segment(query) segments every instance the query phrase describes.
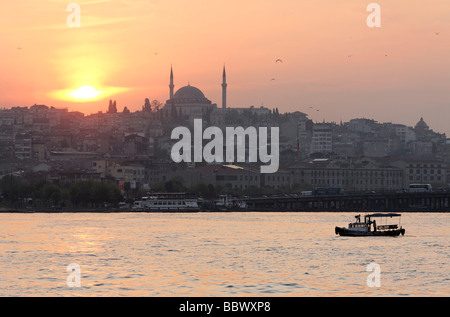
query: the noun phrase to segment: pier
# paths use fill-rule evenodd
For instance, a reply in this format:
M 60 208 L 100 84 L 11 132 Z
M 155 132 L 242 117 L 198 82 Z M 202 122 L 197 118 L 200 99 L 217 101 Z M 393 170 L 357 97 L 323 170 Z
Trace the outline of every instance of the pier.
M 274 211 L 279 212 L 286 211 L 290 212 L 307 211 L 312 211 L 316 212 L 321 211 L 337 211 L 341 212 L 352 211 L 370 212 L 375 211 L 421 212 L 450 212 L 450 192 L 432 193 L 394 193 L 372 194 L 359 194 L 320 196 L 294 197 L 288 196 L 249 198 L 245 199 L 249 211 Z

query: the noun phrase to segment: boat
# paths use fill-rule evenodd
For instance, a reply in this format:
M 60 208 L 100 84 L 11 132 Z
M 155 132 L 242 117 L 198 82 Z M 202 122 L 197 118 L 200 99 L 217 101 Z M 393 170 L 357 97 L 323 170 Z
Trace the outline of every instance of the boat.
M 218 199 L 214 201 L 214 205 L 212 209 L 212 211 L 221 212 L 232 212 L 247 211 L 248 207 L 245 201 L 240 199 L 234 198 L 233 198 L 229 195 L 220 195 Z
M 243 200 L 235 200 L 237 201 L 233 201 L 233 206 L 231 208 L 232 211 L 248 211 L 248 207 L 247 203 Z
M 153 193 L 148 196 L 142 197 L 141 200 L 136 201 L 133 203 L 132 210 L 136 211 L 151 212 L 199 212 L 200 210 L 197 197 L 186 193 Z
M 215 211 L 224 212 L 231 211 L 232 206 L 233 208 L 233 203 L 230 195 L 220 195 L 218 199 L 215 202 Z
M 372 214 L 364 215 L 364 222 L 361 221 L 361 215 L 355 215 L 356 221 L 352 223 L 349 223 L 348 228 L 340 227 L 335 226 L 335 234 L 342 236 L 397 236 L 405 234 L 405 230 L 400 224 L 400 220 L 401 214 L 395 213 L 376 213 Z M 388 218 L 394 218 L 394 217 L 399 219 L 399 224 L 387 224 Z M 378 224 L 376 223 L 378 218 Z M 381 223 L 385 222 L 385 224 Z

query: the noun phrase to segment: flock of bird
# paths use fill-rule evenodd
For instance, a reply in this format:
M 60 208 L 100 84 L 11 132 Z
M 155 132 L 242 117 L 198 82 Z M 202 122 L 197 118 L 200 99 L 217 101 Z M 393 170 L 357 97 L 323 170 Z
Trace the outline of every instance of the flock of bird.
M 279 58 L 275 60 L 275 63 L 283 63 L 283 60 Z M 435 32 L 436 36 L 439 36 L 440 34 L 440 32 Z M 351 58 L 354 56 L 351 54 L 347 56 L 349 57 L 347 58 Z M 271 81 L 275 81 L 276 80 L 275 78 L 271 78 Z M 313 109 L 315 108 L 311 106 L 308 108 Z M 383 55 L 386 57 L 388 57 L 388 54 Z M 315 110 L 318 112 L 321 110 L 317 109 Z
M 275 63 L 283 63 L 282 59 L 279 58 L 275 60 Z M 435 32 L 435 35 L 438 36 L 439 36 L 441 32 Z M 351 54 L 346 57 L 351 58 L 354 56 Z M 272 77 L 271 81 L 275 81 L 277 79 L 273 78 Z M 388 54 L 383 55 L 386 57 L 388 57 Z M 317 111 L 319 111 L 318 109 Z
M 275 63 L 283 63 L 283 60 L 279 58 L 275 60 Z M 347 58 L 351 58 L 354 56 L 351 54 L 347 56 L 349 57 Z M 441 33 L 439 32 L 435 32 L 436 36 L 437 36 Z M 17 47 L 18 50 L 22 50 L 22 47 Z M 275 81 L 276 80 L 275 78 L 271 78 L 271 81 Z M 155 51 L 154 55 L 158 55 L 157 51 L 156 53 Z M 385 57 L 388 57 L 388 54 L 385 54 Z M 312 108 L 311 106 L 310 108 Z M 318 109 L 317 111 L 319 111 Z

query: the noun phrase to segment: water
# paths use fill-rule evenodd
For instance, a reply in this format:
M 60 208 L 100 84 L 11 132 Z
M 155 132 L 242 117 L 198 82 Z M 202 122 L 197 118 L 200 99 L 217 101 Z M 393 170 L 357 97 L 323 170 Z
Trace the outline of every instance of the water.
M 262 296 L 266 297 L 279 296 L 289 297 L 306 296 L 450 296 L 449 251 L 449 214 L 404 213 L 401 224 L 407 229 L 404 237 L 339 237 L 334 234 L 334 226 L 345 226 L 354 219 L 354 213 L 227 213 L 153 214 L 141 213 L 97 214 L 84 213 L 80 214 L 0 214 L 0 296 L 184 296 Z M 69 288 L 66 281 L 70 273 L 65 270 L 73 262 L 81 267 L 81 287 Z M 371 262 L 380 265 L 380 287 L 368 287 L 367 280 L 370 273 L 366 268 Z

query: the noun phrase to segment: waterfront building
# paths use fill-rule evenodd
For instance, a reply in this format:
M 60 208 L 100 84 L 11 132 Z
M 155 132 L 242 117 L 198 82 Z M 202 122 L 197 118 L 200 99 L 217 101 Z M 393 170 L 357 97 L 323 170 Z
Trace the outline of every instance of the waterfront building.
M 447 181 L 446 177 L 447 173 L 447 168 L 448 164 L 443 161 L 432 159 L 405 158 L 401 159 L 393 160 L 391 164 L 403 170 L 403 185 L 405 188 L 409 188 L 409 184 L 415 183 L 424 184 L 431 184 L 435 188 L 440 187 L 447 186 Z
M 307 185 L 313 187 L 341 187 L 347 192 L 372 191 L 394 191 L 403 189 L 403 173 L 402 169 L 386 164 L 386 162 L 378 162 L 368 158 L 359 158 L 361 159 L 349 160 L 317 159 L 307 162 L 301 162 L 291 165 L 288 169 L 294 174 L 294 184 Z

